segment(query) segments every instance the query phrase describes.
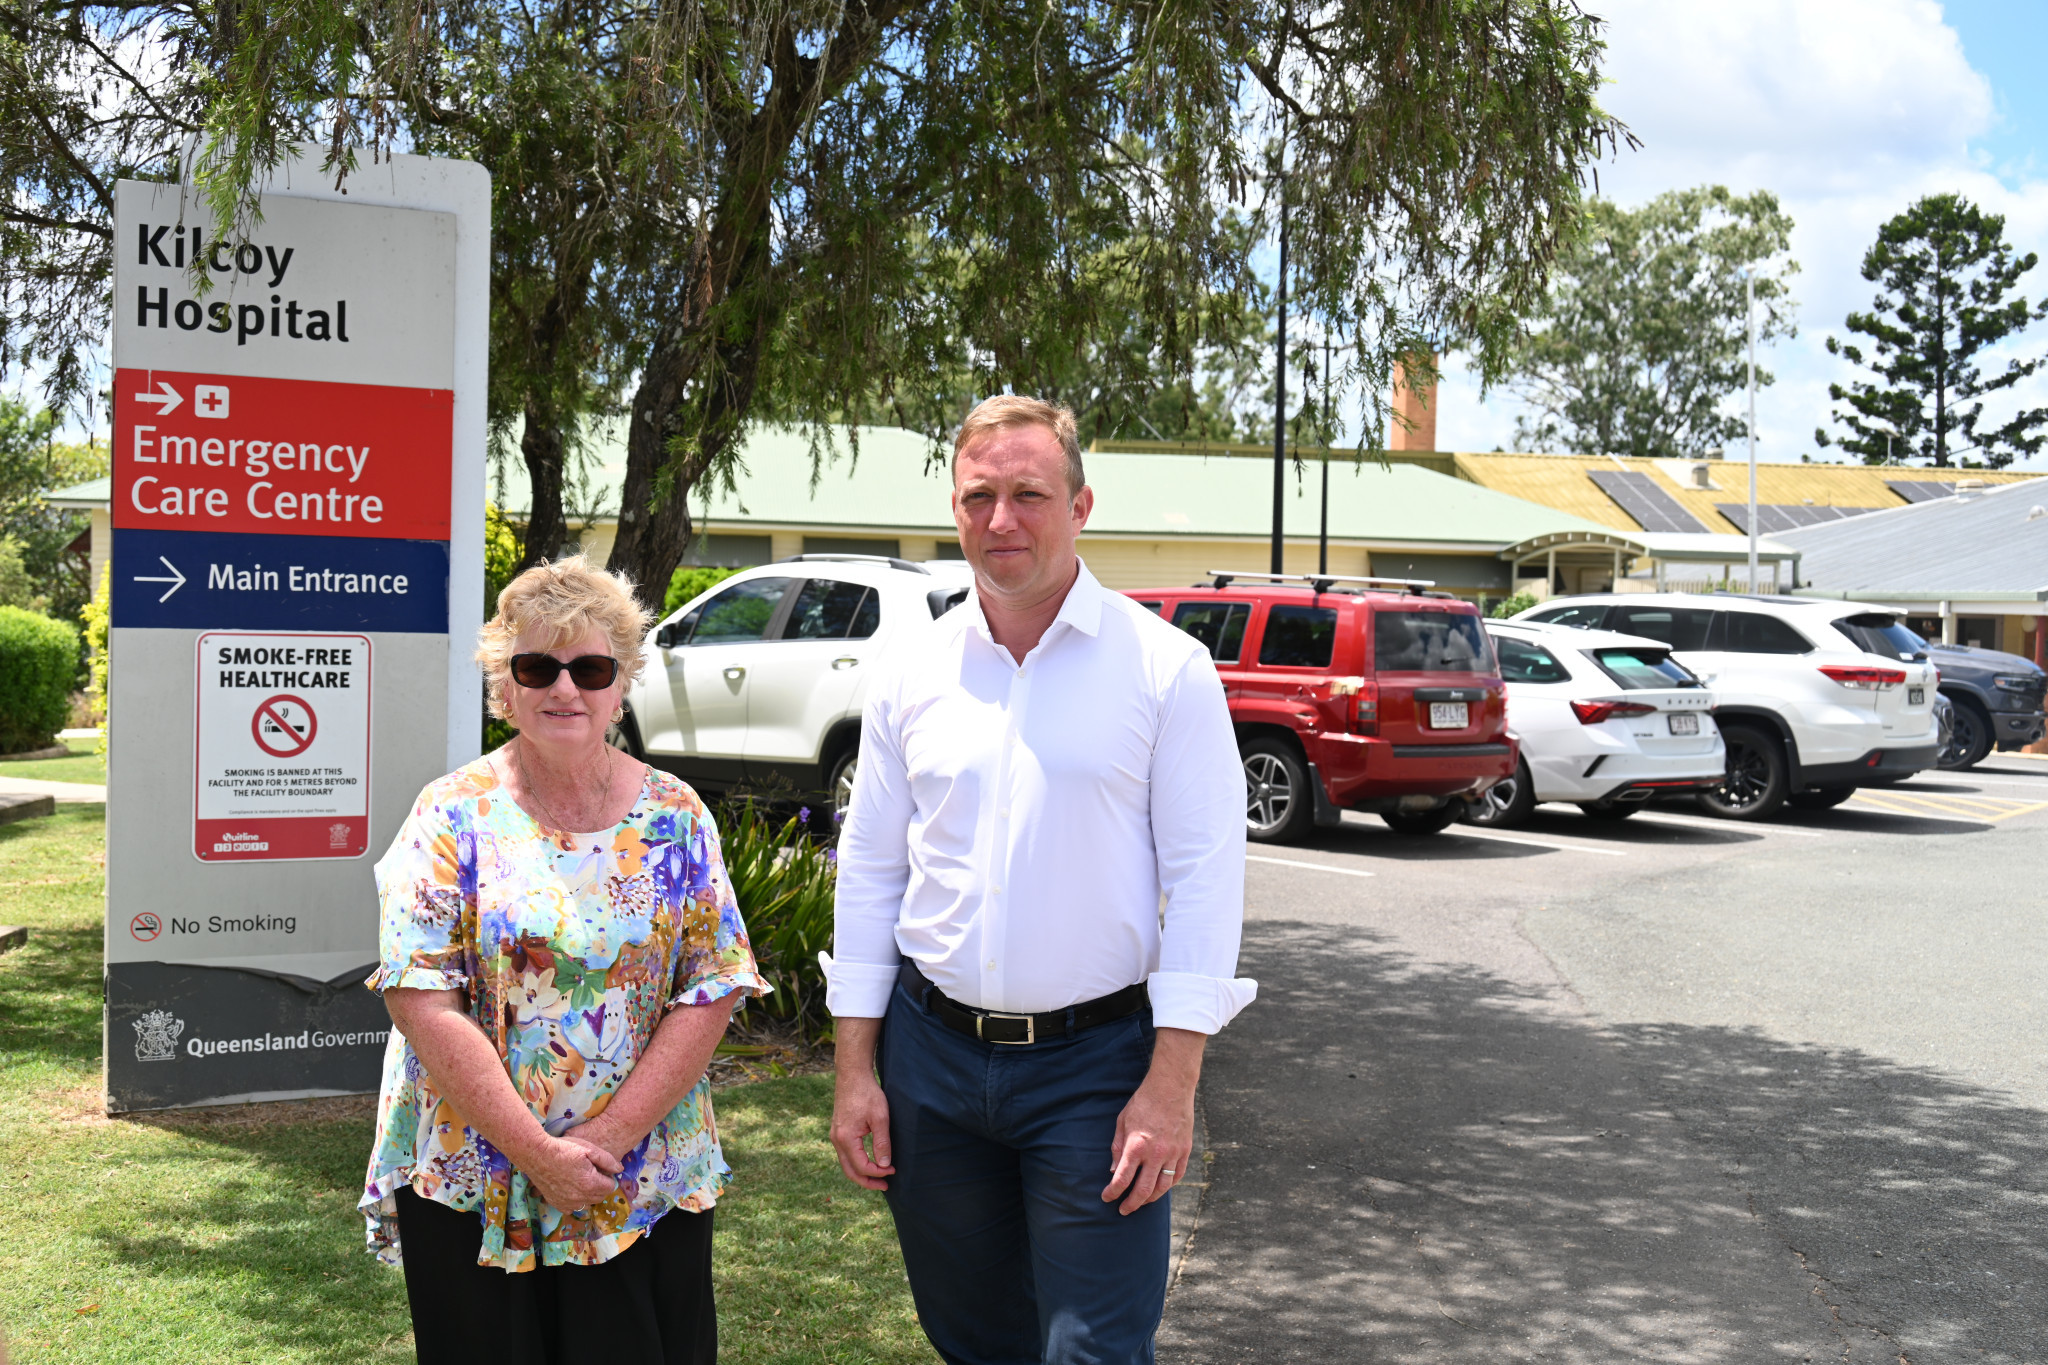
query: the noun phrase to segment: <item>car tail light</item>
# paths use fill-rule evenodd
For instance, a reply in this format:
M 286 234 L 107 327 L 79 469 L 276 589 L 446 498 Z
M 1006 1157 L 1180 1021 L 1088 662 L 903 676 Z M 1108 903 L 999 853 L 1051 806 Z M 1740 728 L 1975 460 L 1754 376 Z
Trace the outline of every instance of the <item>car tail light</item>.
M 1654 713 L 1657 708 L 1650 704 L 1631 702 L 1573 700 L 1569 705 L 1580 723 L 1587 725 L 1599 724 L 1611 718 L 1636 716 Z
M 1818 670 L 1840 685 L 1857 690 L 1887 690 L 1903 683 L 1907 677 L 1905 671 L 1891 668 L 1860 666 L 1824 665 Z
M 1367 678 L 1354 676 L 1332 679 L 1329 684 L 1331 695 L 1344 701 L 1346 723 L 1349 730 L 1356 734 L 1373 735 L 1377 733 L 1377 715 L 1378 692 L 1376 682 Z

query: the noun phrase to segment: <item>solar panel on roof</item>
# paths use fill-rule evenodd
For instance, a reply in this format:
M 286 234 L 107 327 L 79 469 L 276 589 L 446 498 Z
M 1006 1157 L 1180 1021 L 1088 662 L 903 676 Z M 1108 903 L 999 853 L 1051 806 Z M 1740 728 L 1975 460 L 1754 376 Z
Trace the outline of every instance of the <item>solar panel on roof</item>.
M 1935 480 L 1886 480 L 1887 487 L 1912 504 L 1952 496 L 1955 488 L 1954 482 Z
M 1858 515 L 1881 509 L 1856 507 L 1840 507 L 1805 504 L 1758 504 L 1758 533 L 1764 535 Z M 1746 503 L 1716 503 L 1716 509 L 1746 535 L 1748 530 L 1747 520 L 1748 510 Z
M 1706 527 L 1644 473 L 1616 470 L 1588 470 L 1589 477 L 1646 532 L 1705 533 Z

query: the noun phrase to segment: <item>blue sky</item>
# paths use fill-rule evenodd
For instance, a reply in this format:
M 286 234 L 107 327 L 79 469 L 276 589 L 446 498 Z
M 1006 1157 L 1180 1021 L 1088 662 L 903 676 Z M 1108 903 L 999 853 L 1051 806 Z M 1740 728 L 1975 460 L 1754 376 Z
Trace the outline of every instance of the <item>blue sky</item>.
M 2048 84 L 2042 81 L 2043 56 L 2048 54 L 2048 3 L 2038 0 L 1952 0 L 1941 7 L 1947 24 L 1959 34 L 1968 63 L 1991 83 L 1996 122 L 1972 144 L 1990 157 L 1992 170 L 2010 184 L 2027 175 L 2038 177 L 2048 172 L 2040 153 L 2048 127 Z
M 1601 168 L 1602 190 L 1624 204 L 1637 204 L 1664 190 L 1717 182 L 1741 193 L 1771 189 L 1796 221 L 1792 253 L 1803 269 L 1793 282 L 1800 332 L 1761 357 L 1778 379 L 1759 399 L 1759 454 L 1762 459 L 1841 458 L 1814 445 L 1815 426 L 1829 426 L 1827 385 L 1853 378 L 1853 369 L 1824 351 L 1850 309 L 1868 307 L 1873 290 L 1857 272 L 1879 224 L 1924 194 L 1954 190 L 2007 217 L 2007 236 L 2017 249 L 2048 255 L 2048 87 L 2040 73 L 2048 46 L 2047 0 L 1597 0 L 1589 7 L 1609 21 L 1606 105 L 1643 139 L 1643 148 Z M 1446 449 L 1510 447 L 1517 400 L 1498 390 L 1484 402 L 1452 356 L 1439 408 L 1439 444 Z M 2048 375 L 2041 375 L 2011 402 L 2048 406 Z M 2023 355 L 2048 352 L 2048 322 L 2017 343 Z M 2048 263 L 2026 278 L 2031 296 L 2048 296 Z M 2028 464 L 2048 469 L 2048 454 Z

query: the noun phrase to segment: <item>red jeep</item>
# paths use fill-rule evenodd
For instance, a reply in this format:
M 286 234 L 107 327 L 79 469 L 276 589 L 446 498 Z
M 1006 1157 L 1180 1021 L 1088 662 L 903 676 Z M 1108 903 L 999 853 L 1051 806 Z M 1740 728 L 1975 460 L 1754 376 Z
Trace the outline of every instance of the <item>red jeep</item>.
M 1475 605 L 1408 580 L 1215 572 L 1213 583 L 1180 589 L 1132 591 L 1126 594 L 1206 644 L 1217 663 L 1237 733 L 1246 776 L 1248 837 L 1269 843 L 1298 839 L 1312 826 L 1338 825 L 1343 808 L 1377 813 L 1395 832 L 1432 835 L 1456 821 L 1469 800 L 1516 771 L 1516 747 L 1506 728 L 1504 686 Z

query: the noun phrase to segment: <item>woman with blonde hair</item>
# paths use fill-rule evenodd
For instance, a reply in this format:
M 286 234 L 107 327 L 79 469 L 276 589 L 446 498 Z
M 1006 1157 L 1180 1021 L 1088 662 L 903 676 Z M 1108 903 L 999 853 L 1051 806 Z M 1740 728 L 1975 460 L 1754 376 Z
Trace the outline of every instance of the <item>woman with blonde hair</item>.
M 479 641 L 492 712 L 518 729 L 512 742 L 428 786 L 375 871 L 380 899 L 379 968 L 366 984 L 383 994 L 394 1024 L 362 1207 L 374 1252 L 403 1266 L 419 1360 L 549 1364 L 619 1360 L 707 1365 L 717 1356 L 711 1273 L 711 1212 L 728 1171 L 719 1148 L 704 1071 L 738 1000 L 770 989 L 758 974 L 709 815 L 689 787 L 605 743 L 641 658 L 649 617 L 633 598 L 631 582 L 574 557 L 528 570 L 504 589 Z

